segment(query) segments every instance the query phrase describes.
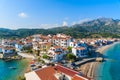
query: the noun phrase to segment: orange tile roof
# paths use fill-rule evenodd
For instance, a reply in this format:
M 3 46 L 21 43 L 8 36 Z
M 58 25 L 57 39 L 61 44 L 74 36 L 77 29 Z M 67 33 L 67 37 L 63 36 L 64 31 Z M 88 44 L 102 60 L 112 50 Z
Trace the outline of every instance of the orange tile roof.
M 63 48 L 60 46 L 54 46 L 55 49 L 59 48 Z
M 57 65 L 57 66 L 49 66 L 49 67 L 46 67 L 36 71 L 35 72 L 41 80 L 59 80 L 55 77 L 56 72 L 62 72 L 62 73 L 66 74 L 72 78 L 72 80 L 87 80 L 87 78 L 81 77 L 81 76 L 79 77 L 79 75 L 77 75 L 80 72 L 74 71 L 75 70 L 70 69 L 60 65 Z M 76 75 L 77 75 L 77 76 Z
M 27 43 L 31 43 L 33 41 L 31 40 L 26 40 Z
M 15 49 L 15 47 L 11 47 L 7 46 L 3 48 L 7 50 L 11 50 Z
M 25 44 L 21 41 L 17 41 L 16 43 L 22 45 L 23 45 Z
M 55 35 L 54 34 L 53 39 L 60 39 L 67 40 L 71 38 L 70 36 L 63 36 L 65 37 L 59 36 L 59 37 Z
M 85 47 L 79 47 L 81 48 L 76 48 L 74 49 L 81 50 L 85 50 Z
M 63 73 L 64 73 L 72 77 L 76 74 L 80 73 L 78 72 L 73 70 L 60 65 L 56 66 L 55 68 Z
M 89 80 L 78 75 L 76 75 L 71 79 L 74 80 Z
M 0 48 L 3 48 L 2 44 L 1 46 L 0 44 Z
M 62 52 L 61 51 L 57 51 L 57 52 L 54 53 L 56 54 L 62 54 Z
M 43 68 L 40 70 L 36 71 L 37 75 L 39 76 L 41 80 L 56 80 L 58 79 L 54 76 L 55 72 L 54 67 L 50 67 L 52 66 L 44 68 Z
M 64 51 L 65 49 L 65 51 L 69 49 L 65 48 L 63 48 Z

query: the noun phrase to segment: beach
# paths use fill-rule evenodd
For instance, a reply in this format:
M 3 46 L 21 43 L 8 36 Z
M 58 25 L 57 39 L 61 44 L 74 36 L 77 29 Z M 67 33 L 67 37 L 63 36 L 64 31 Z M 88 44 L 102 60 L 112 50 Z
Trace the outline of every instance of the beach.
M 100 63 L 101 62 L 92 61 L 94 62 L 89 62 L 85 64 L 81 65 L 79 69 L 81 70 L 84 75 L 90 78 L 92 79 L 90 80 L 97 80 L 95 78 L 96 74 L 96 70 L 98 67 Z M 103 54 L 105 50 L 109 49 L 109 48 L 115 44 L 115 43 L 112 44 L 104 46 L 101 47 L 96 50 L 96 54 L 97 53 Z
M 102 54 L 105 53 L 103 52 L 112 46 L 113 45 L 117 43 L 114 43 L 109 45 L 103 46 L 102 47 L 97 49 L 96 52 L 98 52 Z

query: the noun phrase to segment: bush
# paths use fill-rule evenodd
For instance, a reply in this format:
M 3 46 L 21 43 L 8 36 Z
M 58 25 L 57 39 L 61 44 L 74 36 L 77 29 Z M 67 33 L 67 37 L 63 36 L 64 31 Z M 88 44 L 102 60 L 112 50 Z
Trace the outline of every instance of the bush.
M 25 77 L 24 76 L 20 76 L 16 79 L 19 80 L 25 80 Z
M 70 47 L 67 48 L 70 54 L 72 51 L 72 47 L 68 46 Z
M 49 56 L 45 54 L 43 56 L 44 59 L 49 59 Z
M 76 58 L 76 56 L 74 54 L 70 53 L 66 55 L 67 59 L 70 60 L 75 60 Z

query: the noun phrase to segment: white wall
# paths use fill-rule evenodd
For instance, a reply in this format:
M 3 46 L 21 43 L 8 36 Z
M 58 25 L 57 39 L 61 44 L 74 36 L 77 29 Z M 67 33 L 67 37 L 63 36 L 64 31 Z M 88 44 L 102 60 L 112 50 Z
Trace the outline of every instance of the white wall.
M 41 80 L 38 76 L 33 70 L 32 72 L 26 73 L 25 72 L 25 76 L 26 80 Z

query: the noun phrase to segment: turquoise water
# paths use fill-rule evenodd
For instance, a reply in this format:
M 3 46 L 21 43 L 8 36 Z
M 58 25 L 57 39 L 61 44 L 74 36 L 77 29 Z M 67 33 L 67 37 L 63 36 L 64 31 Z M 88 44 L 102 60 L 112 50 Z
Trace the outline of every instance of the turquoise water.
M 6 62 L 2 60 L 0 60 L 0 80 L 17 80 L 18 75 L 19 76 L 22 76 L 24 72 L 28 65 L 28 61 L 26 60 L 19 60 Z M 11 68 L 8 68 L 12 66 L 17 68 L 15 69 L 9 69 Z
M 120 80 L 120 43 L 117 43 L 115 44 L 108 49 L 104 52 L 105 57 L 108 57 L 110 59 L 106 61 L 102 63 L 101 63 L 97 70 L 97 74 L 95 76 L 98 78 L 95 80 Z

